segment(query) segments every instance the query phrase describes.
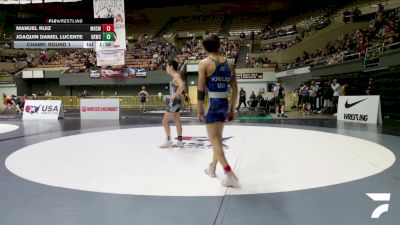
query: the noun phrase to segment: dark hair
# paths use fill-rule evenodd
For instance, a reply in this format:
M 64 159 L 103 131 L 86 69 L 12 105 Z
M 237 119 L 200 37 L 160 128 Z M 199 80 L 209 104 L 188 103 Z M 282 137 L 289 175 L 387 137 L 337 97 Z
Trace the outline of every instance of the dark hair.
M 220 45 L 220 41 L 218 36 L 213 34 L 209 35 L 208 35 L 203 38 L 203 43 L 202 41 L 203 46 L 207 52 L 219 52 Z
M 178 63 L 174 60 L 170 60 L 168 63 L 168 65 L 173 67 L 174 70 L 178 70 Z

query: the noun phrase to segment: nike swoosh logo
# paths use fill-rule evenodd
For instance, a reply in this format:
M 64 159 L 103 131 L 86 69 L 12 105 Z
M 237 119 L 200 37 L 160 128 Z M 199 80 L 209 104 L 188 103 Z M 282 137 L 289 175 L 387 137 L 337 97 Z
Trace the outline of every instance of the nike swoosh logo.
M 366 100 L 367 99 L 369 98 L 365 98 L 365 99 L 349 104 L 347 99 L 346 101 L 345 106 L 345 108 L 350 108 L 359 103 Z

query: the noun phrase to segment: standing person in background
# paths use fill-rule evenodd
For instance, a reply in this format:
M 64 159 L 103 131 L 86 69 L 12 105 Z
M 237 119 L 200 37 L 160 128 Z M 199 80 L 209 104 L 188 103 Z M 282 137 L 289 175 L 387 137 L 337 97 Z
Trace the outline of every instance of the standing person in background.
M 276 110 L 276 115 L 279 117 L 288 117 L 284 114 L 285 112 L 285 99 L 284 101 L 285 93 L 284 89 L 281 85 L 281 81 L 277 81 L 277 83 L 274 89 L 274 93 Z
M 322 82 L 318 82 L 317 85 L 317 104 L 318 102 L 317 108 L 317 112 L 320 113 L 322 112 L 323 102 L 323 100 L 324 86 Z
M 374 78 L 369 78 L 369 82 L 368 86 L 366 90 L 366 95 L 379 95 L 377 86 L 376 85 L 373 79 Z
M 302 101 L 303 99 L 302 93 L 303 95 L 302 90 L 305 86 L 305 84 L 301 84 L 298 92 L 298 103 L 297 107 L 299 110 L 301 106 L 302 108 L 303 103 Z
M 243 88 L 242 86 L 239 93 L 239 104 L 237 108 L 235 109 L 239 110 L 240 107 L 242 103 L 243 103 L 246 108 L 247 108 L 246 101 L 246 93 L 244 89 Z
M 184 101 L 185 111 L 187 106 L 188 108 L 189 106 L 189 112 L 193 111 L 192 110 L 192 107 L 190 97 L 188 93 L 184 91 L 183 90 L 182 94 L 184 97 Z
M 316 112 L 316 99 L 318 88 L 315 83 L 315 81 L 311 81 L 310 90 L 309 88 L 310 100 L 310 107 L 311 105 L 310 111 L 312 112 Z
M 334 93 L 333 92 L 333 96 L 332 101 L 334 106 L 333 107 L 333 115 L 335 116 L 337 112 L 338 102 L 338 101 L 340 94 L 340 90 L 341 86 L 338 82 L 337 84 L 337 79 L 334 79 L 331 84 L 331 87 Z
M 253 90 L 252 93 L 253 94 L 251 94 L 248 102 L 247 102 L 250 107 L 251 107 L 251 105 L 254 99 L 255 100 L 256 100 L 256 96 Z
M 257 94 L 256 99 L 260 102 L 262 101 L 260 100 L 264 100 L 264 97 L 263 97 L 261 92 L 258 92 L 258 96 Z
M 52 95 L 52 94 L 48 89 L 45 94 L 46 97 L 51 97 Z
M 309 84 L 305 84 L 300 90 L 301 94 L 302 93 L 303 115 L 304 117 L 306 114 L 310 114 L 309 109 L 310 111 L 310 94 L 309 90 L 310 88 Z
M 146 90 L 147 89 L 143 86 L 141 91 L 140 91 L 138 95 L 141 103 L 141 111 L 144 112 L 146 111 L 146 104 L 148 97 L 149 94 L 148 93 Z
M 349 95 L 349 84 L 345 83 L 347 84 L 342 85 L 341 87 L 340 94 L 341 96 L 345 96 Z
M 226 175 L 221 184 L 226 187 L 239 187 L 239 181 L 238 179 L 232 170 L 225 156 L 223 149 L 223 134 L 224 122 L 227 120 L 232 121 L 234 117 L 234 106 L 237 96 L 237 88 L 236 77 L 234 67 L 229 65 L 227 59 L 219 54 L 220 42 L 218 36 L 214 35 L 208 35 L 203 40 L 203 46 L 208 53 L 208 57 L 200 61 L 199 65 L 198 98 L 198 120 L 201 122 L 205 121 L 208 133 L 213 149 L 213 158 L 211 163 L 205 171 L 206 174 L 212 178 L 216 177 L 216 172 L 215 174 L 217 164 L 220 163 Z M 208 90 L 209 104 L 208 112 L 204 115 L 205 111 L 204 103 L 206 90 Z M 229 105 L 228 96 L 230 93 L 230 103 Z
M 333 91 L 331 87 L 330 86 L 330 81 L 329 84 L 328 82 L 324 88 L 323 97 L 324 102 L 323 103 L 323 108 L 322 113 L 331 114 L 332 114 L 333 109 L 332 111 L 333 103 L 332 101 L 333 97 Z
M 183 147 L 182 136 L 182 128 L 180 116 L 181 98 L 182 91 L 184 90 L 184 83 L 180 75 L 177 71 L 178 67 L 178 63 L 173 60 L 168 62 L 166 70 L 168 75 L 172 76 L 172 80 L 170 83 L 170 95 L 167 99 L 167 109 L 164 115 L 162 123 L 164 127 L 166 135 L 166 140 L 164 144 L 160 146 L 160 148 Z M 178 140 L 175 144 L 171 141 L 170 132 L 169 122 L 171 115 L 174 119 L 177 130 L 178 136 Z

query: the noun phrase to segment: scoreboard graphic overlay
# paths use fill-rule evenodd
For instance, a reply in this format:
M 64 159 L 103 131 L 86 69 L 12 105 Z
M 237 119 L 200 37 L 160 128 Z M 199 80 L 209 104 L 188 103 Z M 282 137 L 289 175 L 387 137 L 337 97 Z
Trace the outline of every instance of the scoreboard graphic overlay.
M 69 19 L 46 19 L 43 21 L 36 21 L 36 23 L 32 23 L 32 20 L 28 21 L 24 21 L 14 25 L 14 48 L 22 48 L 27 49 L 31 48 L 36 49 L 67 48 L 77 48 L 102 49 L 113 48 L 115 39 L 114 24 L 113 18 L 99 18 L 93 19 L 89 18 L 81 19 Z

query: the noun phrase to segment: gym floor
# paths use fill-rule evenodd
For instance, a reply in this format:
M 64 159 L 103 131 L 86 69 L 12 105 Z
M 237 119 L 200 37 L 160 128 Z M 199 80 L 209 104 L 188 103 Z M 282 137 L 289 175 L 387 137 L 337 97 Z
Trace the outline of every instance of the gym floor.
M 226 155 L 241 183 L 241 188 L 225 188 L 220 185 L 223 174 L 221 167 L 217 168 L 217 178 L 211 179 L 203 173 L 212 155 L 205 127 L 195 121 L 193 113 L 182 114 L 185 148 L 159 149 L 165 138 L 164 131 L 161 125 L 162 114 L 155 110 L 144 114 L 137 112 L 125 112 L 119 121 L 81 121 L 75 112 L 67 113 L 65 119 L 54 121 L 22 121 L 19 115 L 0 115 L 0 182 L 0 225 L 53 225 L 160 224 L 189 225 L 193 224 L 260 225 L 349 225 L 365 225 L 372 224 L 397 225 L 400 220 L 400 165 L 397 159 L 400 154 L 400 131 L 397 127 L 346 123 L 339 122 L 331 117 L 317 115 L 304 118 L 297 112 L 284 119 L 254 120 L 237 120 L 227 125 L 224 131 L 224 142 Z M 367 194 L 385 193 L 390 194 L 390 200 L 374 201 Z M 388 211 L 376 218 L 370 218 L 374 210 L 384 204 L 388 204 Z M 171 122 L 172 135 L 176 137 L 176 129 Z

